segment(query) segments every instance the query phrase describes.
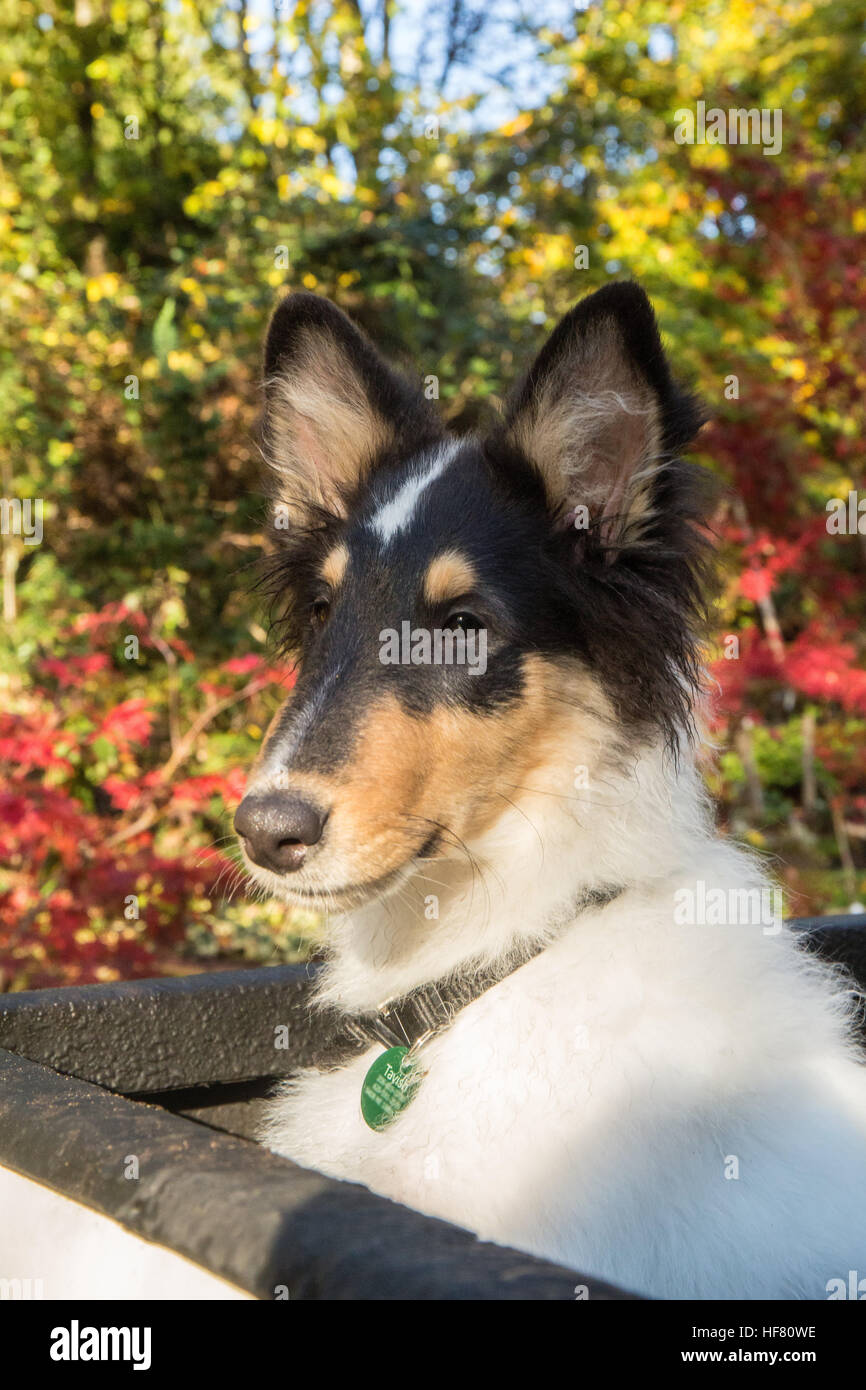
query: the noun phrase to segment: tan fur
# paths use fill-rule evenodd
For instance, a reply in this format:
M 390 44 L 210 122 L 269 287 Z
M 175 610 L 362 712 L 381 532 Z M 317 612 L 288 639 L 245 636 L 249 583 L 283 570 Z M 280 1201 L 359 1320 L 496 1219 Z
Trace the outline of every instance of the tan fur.
M 325 557 L 320 570 L 321 579 L 333 589 L 338 588 L 344 578 L 349 560 L 349 552 L 347 547 L 344 543 L 340 543 Z
M 339 500 L 339 487 L 356 483 L 370 459 L 393 441 L 393 428 L 372 408 L 366 389 L 337 343 L 327 334 L 320 331 L 303 337 L 290 373 L 271 380 L 271 402 L 268 415 L 270 442 L 269 462 L 280 478 L 280 499 L 293 519 L 303 518 L 310 500 L 342 512 Z
M 573 789 L 569 754 L 561 752 L 594 743 L 606 711 L 604 699 L 594 682 L 576 667 L 536 656 L 524 657 L 525 688 L 521 697 L 494 714 L 480 715 L 461 708 L 437 708 L 428 716 L 411 715 L 392 694 L 379 699 L 370 708 L 348 761 L 336 774 L 292 773 L 291 790 L 329 808 L 327 863 L 320 868 L 332 888 L 357 887 L 383 879 L 409 862 L 437 829 L 443 830 L 439 856 L 460 855 L 460 841 L 476 837 L 492 826 L 507 805 L 525 799 L 524 794 L 562 795 Z M 537 768 L 549 766 L 554 751 L 563 776 L 555 791 L 533 782 Z M 314 858 L 303 890 L 312 890 L 319 866 Z
M 435 557 L 428 568 L 424 581 L 424 597 L 432 604 L 442 603 L 450 599 L 456 599 L 469 592 L 477 586 L 477 573 L 468 558 L 456 550 L 448 550 Z

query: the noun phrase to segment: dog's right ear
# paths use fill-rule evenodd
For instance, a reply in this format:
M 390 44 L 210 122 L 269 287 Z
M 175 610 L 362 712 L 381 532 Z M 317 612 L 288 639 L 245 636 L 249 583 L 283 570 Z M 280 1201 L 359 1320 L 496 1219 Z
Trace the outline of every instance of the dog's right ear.
M 277 478 L 277 499 L 293 522 L 303 522 L 322 509 L 333 514 L 344 514 L 344 498 L 354 489 L 377 458 L 392 452 L 404 439 L 415 448 L 442 430 L 421 392 L 393 370 L 351 320 L 329 300 L 310 293 L 295 292 L 282 300 L 271 319 L 266 340 L 264 441 L 265 455 Z

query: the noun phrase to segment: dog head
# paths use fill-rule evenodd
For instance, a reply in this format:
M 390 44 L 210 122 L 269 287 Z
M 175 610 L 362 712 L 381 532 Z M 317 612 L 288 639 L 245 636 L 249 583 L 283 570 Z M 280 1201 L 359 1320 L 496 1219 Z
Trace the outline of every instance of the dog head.
M 701 424 L 696 403 L 671 378 L 649 300 L 635 284 L 614 284 L 581 301 L 558 325 L 510 401 L 501 423 L 485 437 L 456 438 L 447 433 L 422 391 L 393 370 L 342 312 L 318 296 L 297 292 L 281 302 L 269 327 L 265 358 L 265 449 L 275 482 L 275 534 L 280 545 L 270 579 L 281 606 L 285 643 L 299 664 L 296 688 L 270 728 L 235 821 L 248 865 L 261 886 L 292 901 L 343 908 L 389 892 L 427 859 L 466 853 L 554 758 L 570 790 L 573 768 L 651 739 L 674 747 L 688 727 L 697 674 L 696 639 L 703 561 L 695 469 L 677 457 Z

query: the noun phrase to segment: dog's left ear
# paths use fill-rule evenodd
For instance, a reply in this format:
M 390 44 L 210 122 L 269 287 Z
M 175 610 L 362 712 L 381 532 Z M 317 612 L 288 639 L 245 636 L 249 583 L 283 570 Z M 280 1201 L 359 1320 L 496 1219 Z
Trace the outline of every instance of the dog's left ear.
M 663 349 L 653 311 L 645 292 L 633 282 L 615 283 L 585 298 L 561 320 L 517 390 L 506 412 L 507 436 L 540 472 L 553 512 L 577 525 L 597 525 L 605 544 L 617 548 L 640 543 L 654 515 L 659 481 L 668 461 L 695 436 L 703 418 L 695 399 L 674 384 Z

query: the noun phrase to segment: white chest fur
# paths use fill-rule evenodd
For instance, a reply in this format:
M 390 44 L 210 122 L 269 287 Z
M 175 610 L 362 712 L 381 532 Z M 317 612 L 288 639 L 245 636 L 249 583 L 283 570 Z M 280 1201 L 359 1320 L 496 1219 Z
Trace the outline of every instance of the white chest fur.
M 826 1282 L 866 1263 L 866 1203 L 861 1194 L 866 1151 L 866 1073 L 852 1060 L 838 1001 L 827 981 L 806 965 L 786 933 L 766 936 L 752 927 L 671 927 L 671 884 L 660 883 L 651 894 L 631 891 L 604 909 L 587 911 L 545 952 L 466 1009 L 423 1053 L 426 1076 L 412 1104 L 383 1133 L 368 1130 L 359 1112 L 362 1077 L 379 1049 L 332 1073 L 306 1072 L 287 1086 L 272 1108 L 265 1142 L 280 1153 L 339 1178 L 356 1180 L 389 1197 L 474 1230 L 482 1237 L 529 1250 L 655 1297 L 826 1297 Z

